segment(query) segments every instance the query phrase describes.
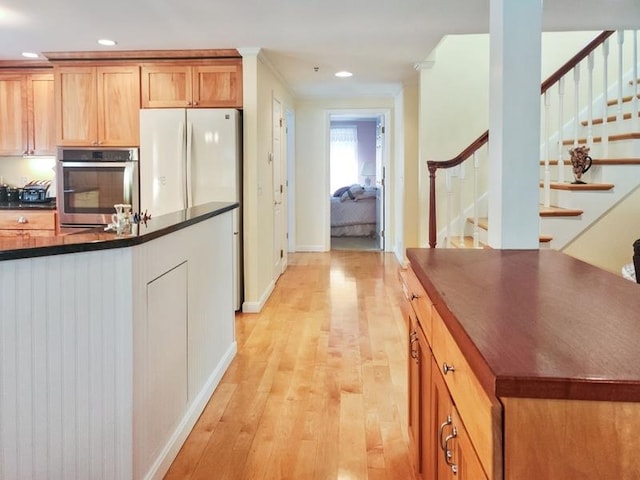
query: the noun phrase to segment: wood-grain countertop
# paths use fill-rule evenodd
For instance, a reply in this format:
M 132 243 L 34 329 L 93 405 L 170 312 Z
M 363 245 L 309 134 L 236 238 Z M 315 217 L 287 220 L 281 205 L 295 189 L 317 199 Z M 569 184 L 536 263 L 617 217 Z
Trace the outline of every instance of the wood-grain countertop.
M 407 255 L 413 269 L 485 389 L 498 397 L 520 397 L 640 402 L 640 285 L 556 251 L 548 250 L 407 249 Z

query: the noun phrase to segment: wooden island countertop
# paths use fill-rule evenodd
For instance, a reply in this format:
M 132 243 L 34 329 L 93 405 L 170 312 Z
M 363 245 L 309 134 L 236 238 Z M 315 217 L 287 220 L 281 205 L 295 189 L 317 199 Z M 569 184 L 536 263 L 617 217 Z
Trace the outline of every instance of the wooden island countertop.
M 407 256 L 416 275 L 485 389 L 497 398 L 508 397 L 627 402 L 640 402 L 640 286 L 634 283 L 561 253 L 549 250 L 491 250 L 407 249 Z

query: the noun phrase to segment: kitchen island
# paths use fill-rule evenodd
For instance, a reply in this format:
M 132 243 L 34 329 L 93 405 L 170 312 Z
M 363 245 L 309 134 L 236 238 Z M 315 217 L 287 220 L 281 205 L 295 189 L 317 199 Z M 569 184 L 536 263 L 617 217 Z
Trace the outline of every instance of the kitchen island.
M 0 477 L 4 480 L 24 479 L 125 479 L 162 478 L 236 353 L 232 283 L 232 212 L 238 203 L 212 203 L 151 219 L 128 234 L 116 235 L 100 228 L 45 238 L 36 246 L 5 239 L 0 256 Z
M 414 385 L 422 369 L 423 386 L 421 401 L 419 392 L 413 392 L 414 420 L 427 422 L 422 429 L 416 425 L 413 436 L 423 440 L 417 468 L 429 469 L 431 464 L 450 472 L 454 470 L 463 478 L 523 480 L 532 479 L 640 479 L 639 439 L 640 425 L 640 286 L 556 251 L 531 251 L 408 249 L 407 254 L 411 268 L 407 271 L 405 293 L 412 309 L 411 356 L 426 359 L 415 368 Z

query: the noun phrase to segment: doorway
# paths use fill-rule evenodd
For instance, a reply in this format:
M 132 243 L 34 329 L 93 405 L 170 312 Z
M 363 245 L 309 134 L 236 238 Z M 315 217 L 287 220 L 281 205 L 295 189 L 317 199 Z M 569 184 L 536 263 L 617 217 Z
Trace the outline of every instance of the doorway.
M 364 250 L 379 251 L 385 248 L 384 226 L 385 216 L 385 164 L 384 157 L 385 117 L 384 112 L 358 113 L 333 113 L 329 115 L 329 184 L 330 206 L 330 240 L 331 250 Z

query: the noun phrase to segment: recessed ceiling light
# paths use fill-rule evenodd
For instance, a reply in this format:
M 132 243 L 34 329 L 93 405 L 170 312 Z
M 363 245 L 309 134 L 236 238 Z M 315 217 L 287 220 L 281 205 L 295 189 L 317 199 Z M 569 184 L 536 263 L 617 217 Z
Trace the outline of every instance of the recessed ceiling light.
M 117 42 L 113 40 L 107 39 L 102 39 L 98 40 L 98 42 L 100 45 L 107 46 L 112 46 L 116 45 Z
M 24 52 L 21 54 L 23 57 L 30 58 L 37 58 L 40 56 L 36 53 L 30 52 Z
M 351 72 L 345 71 L 340 71 L 336 73 L 335 72 L 335 76 L 343 78 L 350 77 L 353 75 Z

